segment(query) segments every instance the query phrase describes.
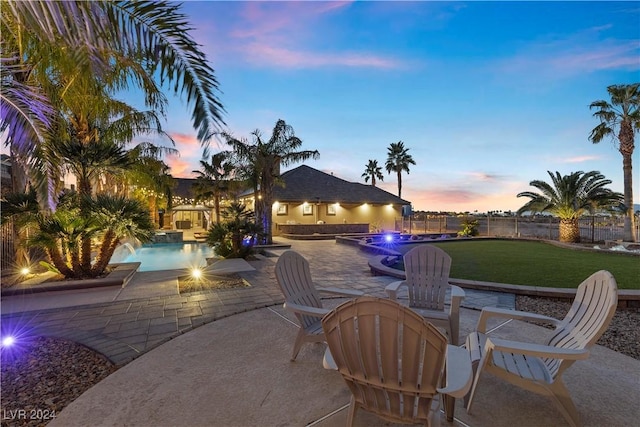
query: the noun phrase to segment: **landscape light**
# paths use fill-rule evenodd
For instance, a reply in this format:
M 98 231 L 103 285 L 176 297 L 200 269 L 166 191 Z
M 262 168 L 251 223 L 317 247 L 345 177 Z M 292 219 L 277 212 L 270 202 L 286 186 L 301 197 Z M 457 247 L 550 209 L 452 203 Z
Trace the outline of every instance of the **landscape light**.
M 23 267 L 25 268 L 21 268 L 20 273 L 25 276 L 30 274 L 30 269 L 27 267 Z
M 3 347 L 9 347 L 15 343 L 15 338 L 12 336 L 7 336 L 3 338 L 1 342 Z
M 193 278 L 197 279 L 201 278 L 202 274 L 202 270 L 198 268 L 194 268 L 193 270 L 192 268 L 191 274 Z
M 389 234 L 385 235 L 385 241 L 388 242 L 392 242 L 393 240 L 393 236 L 394 235 Z

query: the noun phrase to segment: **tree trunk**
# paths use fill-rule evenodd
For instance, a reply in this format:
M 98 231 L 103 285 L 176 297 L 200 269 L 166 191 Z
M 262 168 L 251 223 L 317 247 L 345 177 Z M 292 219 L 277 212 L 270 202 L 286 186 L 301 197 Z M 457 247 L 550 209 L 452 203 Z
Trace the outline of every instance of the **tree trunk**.
M 401 176 L 402 172 L 400 171 L 399 170 L 397 174 L 398 184 L 398 197 L 401 198 L 402 181 L 402 177 Z
M 91 270 L 91 276 L 96 277 L 100 275 L 106 268 L 112 256 L 116 246 L 120 240 L 116 238 L 116 236 L 112 229 L 108 229 L 105 233 L 99 250 L 97 255 L 96 260 Z
M 580 240 L 580 235 L 579 224 L 578 219 L 561 219 L 559 226 L 559 241 L 563 242 L 572 243 L 578 243 Z
M 623 157 L 623 171 L 624 193 L 624 201 L 626 209 L 626 214 L 624 220 L 624 241 L 632 242 L 636 242 L 635 229 L 635 221 L 633 201 L 632 168 L 632 157 L 634 149 L 634 138 L 633 129 L 630 121 L 626 120 L 621 123 L 619 135 L 620 146 L 619 149 Z
M 58 271 L 67 278 L 74 278 L 75 276 L 74 272 L 69 268 L 63 258 L 61 253 L 58 248 L 47 248 L 45 250 L 51 262 Z

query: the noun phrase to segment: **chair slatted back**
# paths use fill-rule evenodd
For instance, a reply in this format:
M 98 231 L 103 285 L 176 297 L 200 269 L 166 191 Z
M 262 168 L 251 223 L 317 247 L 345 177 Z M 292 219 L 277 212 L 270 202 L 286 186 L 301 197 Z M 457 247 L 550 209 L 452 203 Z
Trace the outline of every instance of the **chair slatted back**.
M 290 250 L 283 253 L 279 258 L 275 267 L 275 273 L 277 282 L 285 298 L 286 302 L 307 306 L 322 308 L 321 299 L 313 283 L 308 261 L 303 256 L 296 252 Z M 296 313 L 301 326 L 305 328 L 318 321 L 318 318 Z
M 449 284 L 448 282 L 451 264 L 451 258 L 446 252 L 439 248 L 430 244 L 422 244 L 408 251 L 403 257 L 404 261 L 406 280 L 408 287 L 410 307 L 421 308 L 433 310 L 444 310 L 445 294 Z
M 325 316 L 322 323 L 329 348 L 336 364 L 357 402 L 365 409 L 393 422 L 416 422 L 428 420 L 432 401 L 437 392 L 444 366 L 447 344 L 447 338 L 432 325 L 410 309 L 390 300 L 371 297 L 361 297 L 342 304 Z
M 578 287 L 574 301 L 569 311 L 548 342 L 548 345 L 571 349 L 581 349 L 591 347 L 603 335 L 615 313 L 618 298 L 616 280 L 610 272 L 602 270 L 593 274 L 583 281 Z M 563 369 L 562 361 L 555 359 L 546 359 L 545 363 L 554 379 Z

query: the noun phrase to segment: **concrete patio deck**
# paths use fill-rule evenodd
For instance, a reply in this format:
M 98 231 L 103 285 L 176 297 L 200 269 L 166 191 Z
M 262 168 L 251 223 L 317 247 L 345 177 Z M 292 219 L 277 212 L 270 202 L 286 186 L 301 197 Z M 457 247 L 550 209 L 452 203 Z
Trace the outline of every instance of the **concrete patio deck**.
M 324 426 L 345 425 L 349 393 L 339 373 L 322 369 L 323 344 L 305 345 L 295 363 L 288 362 L 297 326 L 281 307 L 282 298 L 273 275 L 274 257 L 251 263 L 257 270 L 240 273 L 253 286 L 242 290 L 205 291 L 182 296 L 177 292 L 176 271 L 138 273 L 126 289 L 114 292 L 102 290 L 2 298 L 2 324 L 17 322 L 29 325 L 33 332 L 70 338 L 101 351 L 123 367 L 85 393 L 61 412 L 51 426 L 120 425 L 145 426 L 244 426 L 248 425 L 301 426 L 311 425 Z M 563 375 L 585 426 L 632 426 L 640 417 L 640 361 L 596 345 L 589 360 L 578 362 Z M 455 425 L 486 426 L 546 426 L 567 425 L 563 418 L 547 399 L 519 389 L 486 375 L 481 383 L 472 415 L 467 414 L 458 401 Z M 367 255 L 354 248 L 327 241 L 287 241 L 310 261 L 313 277 L 323 285 L 361 289 L 369 295 L 384 296 L 383 288 L 393 278 L 369 276 Z M 498 337 L 542 340 L 549 330 L 520 322 L 512 322 L 493 333 Z M 514 300 L 508 294 L 468 293 L 466 307 L 477 305 L 512 305 Z M 461 337 L 472 330 L 479 314 L 477 310 L 463 309 L 461 315 Z M 363 411 L 356 416 L 357 426 L 390 425 Z M 327 306 L 334 306 L 342 300 L 326 300 Z

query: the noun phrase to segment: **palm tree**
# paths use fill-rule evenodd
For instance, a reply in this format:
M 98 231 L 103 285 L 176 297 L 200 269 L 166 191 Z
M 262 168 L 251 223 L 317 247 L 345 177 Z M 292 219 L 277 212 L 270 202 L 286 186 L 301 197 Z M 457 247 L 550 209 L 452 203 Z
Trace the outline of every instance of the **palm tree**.
M 409 165 L 415 165 L 416 163 L 408 152 L 409 149 L 404 147 L 403 140 L 396 143 L 391 143 L 388 149 L 388 156 L 385 165 L 387 172 L 390 173 L 394 171 L 397 173 L 398 187 L 398 197 L 401 198 L 402 182 L 402 171 L 409 173 Z
M 194 185 L 195 199 L 196 203 L 199 201 L 213 198 L 216 217 L 216 223 L 220 223 L 220 202 L 221 198 L 229 189 L 231 183 L 229 179 L 234 170 L 234 166 L 229 160 L 229 153 L 225 152 L 222 152 L 212 155 L 210 164 L 203 160 L 200 161 L 201 169 L 192 171 L 197 174 L 196 181 Z
M 606 179 L 599 171 L 593 171 L 585 173 L 581 171 L 562 176 L 559 172 L 553 173 L 548 171 L 552 184 L 539 180 L 530 181 L 530 185 L 539 189 L 540 193 L 529 191 L 519 193 L 516 197 L 527 197 L 532 199 L 518 210 L 519 215 L 525 212 L 548 212 L 560 218 L 559 232 L 559 240 L 563 242 L 580 242 L 579 218 L 586 213 L 593 213 L 597 210 L 613 211 L 623 200 L 622 194 L 614 192 L 604 186 L 611 184 L 611 180 Z
M 66 277 L 79 279 L 96 277 L 104 272 L 115 249 L 123 238 L 134 238 L 143 242 L 148 241 L 155 227 L 146 209 L 140 202 L 120 196 L 111 196 L 102 194 L 90 201 L 92 216 L 87 217 L 80 214 L 78 208 L 61 207 L 50 215 L 39 215 L 37 231 L 28 241 L 31 245 L 43 248 L 57 271 Z M 86 249 L 84 242 L 95 237 L 101 237 L 101 242 L 93 265 L 85 265 Z
M 266 243 L 270 245 L 273 241 L 272 234 L 272 218 L 273 192 L 275 185 L 282 185 L 279 179 L 280 173 L 280 167 L 306 160 L 310 158 L 316 159 L 320 156 L 318 150 L 311 150 L 295 151 L 302 145 L 302 140 L 295 136 L 293 128 L 280 119 L 276 123 L 271 136 L 268 141 L 264 141 L 259 130 L 252 131 L 253 143 L 249 143 L 245 140 L 239 140 L 227 133 L 220 134 L 233 149 L 238 157 L 254 171 L 250 175 L 256 178 L 257 186 L 257 196 L 255 201 L 256 209 L 256 216 L 265 233 Z
M 91 276 L 95 277 L 103 273 L 107 266 L 115 250 L 122 240 L 126 238 L 138 240 L 144 242 L 149 241 L 154 231 L 155 227 L 145 206 L 138 201 L 120 196 L 111 196 L 102 194 L 96 197 L 92 211 L 100 228 L 102 236 L 102 241 L 94 263 L 91 269 Z
M 598 143 L 606 137 L 610 137 L 615 140 L 616 136 L 618 141 L 617 147 L 623 157 L 624 202 L 626 210 L 624 225 L 624 241 L 636 242 L 635 229 L 635 223 L 633 199 L 632 170 L 632 157 L 634 149 L 634 133 L 640 130 L 640 83 L 626 85 L 611 85 L 607 89 L 611 98 L 611 103 L 604 100 L 599 100 L 590 104 L 590 109 L 598 109 L 592 114 L 600 120 L 600 124 L 592 130 L 589 139 L 594 143 Z
M 383 181 L 384 178 L 382 172 L 382 168 L 378 165 L 377 160 L 369 160 L 367 165 L 365 167 L 365 172 L 360 176 L 364 177 L 366 183 L 371 177 L 371 185 L 375 187 L 376 185 L 376 179 Z
M 103 76 L 117 70 L 118 79 L 114 80 L 109 89 L 126 90 L 134 86 L 143 89 L 145 104 L 163 115 L 166 99 L 159 86 L 171 87 L 176 94 L 186 94 L 188 104 L 193 106 L 192 119 L 200 140 L 205 144 L 223 122 L 221 116 L 223 108 L 217 97 L 218 83 L 204 54 L 191 36 L 189 26 L 178 5 L 165 1 L 143 1 L 131 2 L 102 0 L 89 2 L 1 2 L 0 27 L 3 37 L 1 78 L 3 89 L 0 93 L 0 132 L 6 132 L 6 143 L 14 157 L 13 161 L 27 170 L 34 158 L 34 152 L 47 137 L 55 111 L 47 89 L 51 87 L 52 77 L 65 77 L 58 84 L 61 92 L 73 91 L 74 86 L 86 83 L 91 76 Z

